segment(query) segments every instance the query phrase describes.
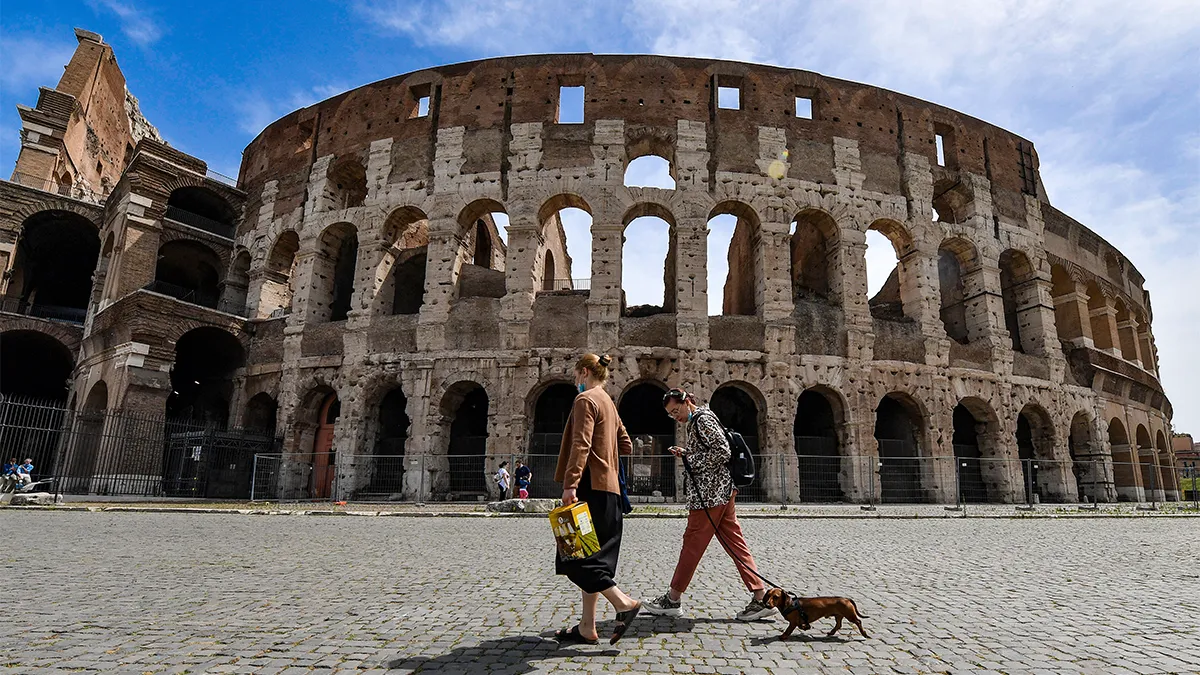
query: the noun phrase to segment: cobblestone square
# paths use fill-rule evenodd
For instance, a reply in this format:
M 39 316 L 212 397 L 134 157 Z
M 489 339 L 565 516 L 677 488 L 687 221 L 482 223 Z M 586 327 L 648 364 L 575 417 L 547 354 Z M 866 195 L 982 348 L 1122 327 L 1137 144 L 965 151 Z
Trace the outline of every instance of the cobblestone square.
M 267 516 L 148 513 L 8 512 L 1 514 L 7 531 L 16 536 L 2 557 L 4 574 L 15 594 L 0 629 L 0 667 L 6 673 L 347 673 L 351 672 L 526 673 L 564 672 L 699 673 L 960 673 L 1140 675 L 1200 672 L 1200 566 L 1200 520 L 1180 518 L 1064 519 L 745 519 L 744 526 L 762 571 L 803 595 L 835 594 L 855 597 L 872 639 L 863 639 L 846 626 L 839 638 L 824 640 L 828 619 L 791 642 L 778 642 L 783 620 L 744 624 L 731 619 L 747 600 L 729 560 L 714 541 L 686 598 L 682 619 L 642 618 L 618 646 L 563 647 L 546 637 L 552 629 L 571 625 L 578 597 L 566 578 L 554 577 L 548 526 L 541 518 Z M 663 591 L 671 574 L 684 523 L 678 518 L 628 519 L 619 577 L 624 589 L 645 600 Z M 611 626 L 612 611 L 603 604 L 602 632 Z

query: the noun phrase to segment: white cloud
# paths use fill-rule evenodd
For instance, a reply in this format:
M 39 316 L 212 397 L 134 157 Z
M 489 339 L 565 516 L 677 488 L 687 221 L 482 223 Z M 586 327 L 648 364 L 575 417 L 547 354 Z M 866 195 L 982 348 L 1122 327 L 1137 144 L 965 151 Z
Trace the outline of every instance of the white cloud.
M 52 88 L 56 86 L 62 75 L 64 67 L 70 60 L 74 52 L 75 45 L 58 39 L 44 40 L 34 36 L 15 36 L 10 33 L 0 34 L 0 52 L 3 56 L 4 66 L 0 70 L 0 88 L 32 104 L 37 99 L 37 88 L 41 86 Z
M 346 91 L 352 87 L 332 84 L 314 86 L 305 90 L 297 90 L 286 95 L 269 97 L 260 91 L 240 92 L 233 96 L 233 107 L 237 113 L 238 119 L 237 123 L 240 130 L 255 136 L 271 123 L 293 111 L 310 106 L 320 101 L 337 95 Z
M 131 40 L 141 46 L 148 46 L 159 40 L 163 34 L 163 28 L 141 8 L 137 7 L 131 2 L 122 2 L 118 0 L 88 0 L 93 8 L 106 10 L 114 14 L 120 19 L 122 32 Z

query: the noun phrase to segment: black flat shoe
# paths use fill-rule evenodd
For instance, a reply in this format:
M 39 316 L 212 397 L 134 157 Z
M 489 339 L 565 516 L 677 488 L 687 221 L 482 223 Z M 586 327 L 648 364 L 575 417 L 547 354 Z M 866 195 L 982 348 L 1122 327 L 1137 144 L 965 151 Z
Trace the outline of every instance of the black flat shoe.
M 640 602 L 633 608 L 623 612 L 618 612 L 616 615 L 617 624 L 610 639 L 610 645 L 616 644 L 626 632 L 638 615 L 643 607 Z
M 579 632 L 578 625 L 568 629 L 561 629 L 555 632 L 554 637 L 557 641 L 564 643 L 572 643 L 589 644 L 593 645 L 598 644 L 599 639 L 589 639 L 585 637 Z

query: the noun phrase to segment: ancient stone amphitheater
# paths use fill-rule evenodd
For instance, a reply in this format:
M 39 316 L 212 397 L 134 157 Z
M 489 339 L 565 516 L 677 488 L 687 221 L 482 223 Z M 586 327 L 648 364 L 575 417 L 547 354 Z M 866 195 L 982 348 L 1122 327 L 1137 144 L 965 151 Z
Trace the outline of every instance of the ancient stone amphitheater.
M 635 491 L 674 497 L 678 467 L 659 456 L 680 430 L 661 412 L 661 390 L 678 385 L 694 391 L 759 449 L 761 478 L 751 496 L 775 500 L 1065 502 L 1179 498 L 1168 439 L 1171 409 L 1158 381 L 1149 297 L 1134 264 L 1095 233 L 1052 206 L 1042 185 L 1034 143 L 975 118 L 894 92 L 802 71 L 732 62 L 650 56 L 544 55 L 494 59 L 422 70 L 358 88 L 279 118 L 247 146 L 236 185 L 210 174 L 204 162 L 158 142 L 117 91 L 110 47 L 82 31 L 79 51 L 57 89 L 43 89 L 37 108 L 23 108 L 23 149 L 12 181 L 0 185 L 5 395 L 55 398 L 83 441 L 57 441 L 58 469 L 79 490 L 104 491 L 104 480 L 175 473 L 160 429 L 114 444 L 119 420 L 169 416 L 278 436 L 270 478 L 278 496 L 427 499 L 482 496 L 499 460 L 532 457 L 538 489 L 553 496 L 549 467 L 573 393 L 569 369 L 581 352 L 611 353 L 617 362 L 608 386 L 639 446 L 631 470 Z M 628 307 L 622 287 L 625 229 L 639 217 L 661 225 L 669 238 L 662 305 Z M 707 283 L 709 222 L 719 215 L 736 218 L 724 288 Z M 864 252 L 872 229 L 890 240 L 899 263 L 881 291 L 868 298 Z M 573 267 L 560 214 L 568 208 L 590 215 L 590 270 Z M 648 155 L 668 164 L 674 189 L 626 185 L 629 164 Z M 105 87 L 87 79 L 92 61 L 108 63 Z M 708 297 L 722 292 L 724 313 L 710 317 Z M 80 104 L 109 90 L 106 106 Z

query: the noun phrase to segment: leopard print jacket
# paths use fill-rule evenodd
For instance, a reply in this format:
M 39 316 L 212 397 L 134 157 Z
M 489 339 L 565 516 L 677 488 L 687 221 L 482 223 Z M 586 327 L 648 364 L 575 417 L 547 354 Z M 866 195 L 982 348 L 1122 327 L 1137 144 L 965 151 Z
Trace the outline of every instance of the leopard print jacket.
M 732 498 L 734 487 L 728 466 L 731 450 L 722 424 L 716 414 L 706 406 L 700 406 L 694 413 L 686 428 L 687 445 L 684 454 L 698 485 L 694 487 L 685 470 L 684 484 L 687 495 L 687 506 L 691 510 L 716 507 L 728 503 Z

